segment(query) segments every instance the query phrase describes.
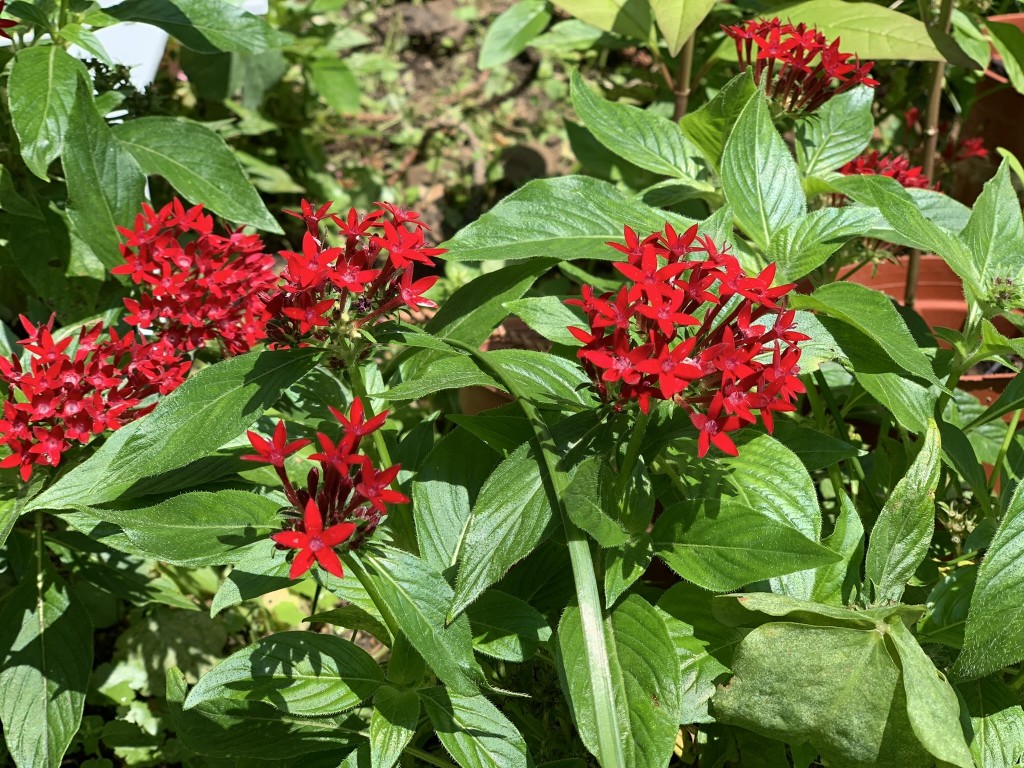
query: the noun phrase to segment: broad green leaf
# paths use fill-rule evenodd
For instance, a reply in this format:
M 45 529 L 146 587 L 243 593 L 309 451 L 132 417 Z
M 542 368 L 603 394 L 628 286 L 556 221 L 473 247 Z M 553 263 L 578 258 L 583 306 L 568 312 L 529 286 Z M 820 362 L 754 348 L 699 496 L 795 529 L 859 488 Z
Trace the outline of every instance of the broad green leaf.
M 657 607 L 667 615 L 666 624 L 676 651 L 682 689 L 680 723 L 713 722 L 707 703 L 715 692 L 715 679 L 729 672 L 728 665 L 735 647 L 745 635 L 744 631 L 722 625 L 712 614 L 711 605 L 713 595 L 688 582 L 680 582 L 669 588 L 658 601 Z
M 685 578 L 706 589 L 723 592 L 733 590 L 750 583 L 840 561 L 841 557 L 807 537 L 789 524 L 726 497 L 722 499 L 694 499 L 668 508 L 655 524 L 652 536 L 656 553 L 675 571 Z
M 19 506 L 16 499 L 7 499 L 0 502 L 0 548 L 3 547 L 14 526 L 20 514 Z
M 376 768 L 393 768 L 400 758 L 403 751 L 414 735 L 421 711 L 420 701 L 415 691 L 401 691 L 386 685 L 380 689 L 374 698 L 374 705 L 369 727 L 371 758 L 371 764 Z
M 360 86 L 355 74 L 345 61 L 333 59 L 316 59 L 309 66 L 311 77 L 316 90 L 330 108 L 339 114 L 348 115 L 359 113 L 360 107 Z
M 519 55 L 544 30 L 552 18 L 546 0 L 519 0 L 495 19 L 488 29 L 480 48 L 477 64 L 479 69 L 489 69 L 504 64 Z
M 242 10 L 226 0 L 128 0 L 106 9 L 106 13 L 122 21 L 142 22 L 161 28 L 188 48 L 200 53 L 217 53 L 223 51 L 253 54 L 259 54 L 288 42 L 289 37 L 273 29 L 264 19 Z
M 167 670 L 167 699 L 170 721 L 176 736 L 190 749 L 205 756 L 229 758 L 233 762 L 243 758 L 253 758 L 263 761 L 279 760 L 286 763 L 302 756 L 305 765 L 313 753 L 330 750 L 349 750 L 361 742 L 362 722 L 354 726 L 347 721 L 347 716 L 307 717 L 283 713 L 272 705 L 260 702 L 240 702 L 238 698 L 207 700 L 188 710 L 182 708 L 187 690 L 184 676 L 177 667 Z
M 531 444 L 523 444 L 498 466 L 483 485 L 470 517 L 458 557 L 458 568 L 454 600 L 449 614 L 456 617 L 488 587 L 494 584 L 517 562 L 527 555 L 550 535 L 554 514 L 541 474 L 535 450 Z
M 576 18 L 606 32 L 612 32 L 626 36 L 645 43 L 650 40 L 652 23 L 649 6 L 647 0 L 554 0 L 554 4 L 562 8 Z
M 798 171 L 790 151 L 775 128 L 765 99 L 758 95 L 749 100 L 736 121 L 723 150 L 721 171 L 723 191 L 739 225 L 760 248 L 766 249 L 774 234 L 787 224 L 800 218 L 806 212 L 806 202 Z
M 86 87 L 82 86 L 69 120 L 62 160 L 68 191 L 68 216 L 78 234 L 88 245 L 99 260 L 108 268 L 124 262 L 119 250 L 120 240 L 116 226 L 129 226 L 139 212 L 146 179 L 133 157 L 118 141 L 96 109 Z
M 872 209 L 849 206 L 840 208 L 825 208 L 816 210 L 805 216 L 792 221 L 775 232 L 768 247 L 766 258 L 778 265 L 777 281 L 782 282 L 793 281 L 803 277 L 825 262 L 830 256 L 850 239 L 865 234 L 876 215 Z
M 789 622 L 808 625 L 867 630 L 876 630 L 881 634 L 888 634 L 891 623 L 901 621 L 905 624 L 914 624 L 921 616 L 924 610 L 918 606 L 908 606 L 900 604 L 880 608 L 858 609 L 823 604 L 768 592 L 750 592 L 737 594 L 716 596 L 712 602 L 712 610 L 716 618 L 724 625 L 753 627 L 780 619 Z
M 108 67 L 114 67 L 115 65 L 99 38 L 94 32 L 77 23 L 71 23 L 61 27 L 59 31 L 60 37 L 76 45 L 93 56 Z
M 1006 414 L 1024 407 L 1024 374 L 1017 374 L 1006 386 L 994 403 L 982 412 L 969 426 L 973 429 L 1000 418 Z
M 316 717 L 332 715 L 352 708 L 373 695 L 383 683 L 383 673 L 377 663 L 366 651 L 340 637 L 298 631 L 277 633 L 232 654 L 202 677 L 186 698 L 183 708 L 188 710 L 212 701 L 265 702 L 288 714 Z
M 911 246 L 943 257 L 949 265 L 965 282 L 965 288 L 969 287 L 977 295 L 984 295 L 980 273 L 975 265 L 969 249 L 959 237 L 941 226 L 928 220 L 914 201 L 915 199 L 893 179 L 881 176 L 856 175 L 835 178 L 829 181 L 830 185 L 863 205 L 876 207 L 892 228 Z
M 804 425 L 799 426 L 791 420 L 783 420 L 775 423 L 774 438 L 799 457 L 806 468 L 811 471 L 824 468 L 840 461 L 860 455 L 861 451 L 849 442 Z M 806 370 L 802 364 L 802 370 Z
M 315 580 L 344 603 L 339 607 L 320 615 L 326 622 L 335 623 L 342 619 L 351 623 L 342 625 L 347 627 L 364 629 L 372 633 L 379 640 L 392 648 L 392 662 L 401 653 L 398 649 L 399 640 L 393 637 L 376 602 L 359 579 L 347 576 L 339 578 L 319 568 L 314 574 Z
M 145 117 L 126 122 L 114 129 L 116 137 L 130 151 L 146 174 L 163 176 L 179 193 L 194 203 L 201 203 L 212 212 L 234 222 L 246 224 L 275 233 L 283 232 L 265 206 L 258 193 L 246 176 L 240 164 L 222 138 L 204 125 L 183 118 L 161 117 Z
M 421 368 L 418 374 L 382 392 L 371 393 L 375 396 L 387 400 L 416 400 L 443 390 L 477 386 L 498 387 L 494 379 L 480 369 L 474 360 L 467 356 L 460 355 L 441 358 Z
M 562 299 L 552 296 L 517 299 L 503 304 L 507 310 L 521 319 L 533 330 L 552 342 L 568 346 L 579 346 L 580 342 L 566 329 L 570 326 L 583 327 L 582 319 L 566 306 Z
M 1024 756 L 1024 713 L 1015 694 L 998 677 L 990 677 L 982 680 L 961 684 L 957 686 L 962 695 L 971 716 L 970 720 L 973 733 L 970 743 L 971 752 L 979 768 L 1000 768 L 1017 765 Z
M 372 570 L 366 574 L 366 590 L 391 613 L 414 648 L 453 693 L 470 696 L 475 695 L 480 672 L 473 657 L 471 632 L 468 620 L 463 615 L 449 624 L 447 619 L 455 594 L 439 572 L 412 554 L 392 548 L 382 548 L 383 554 L 362 553 L 361 560 Z
M 623 225 L 632 227 L 642 236 L 663 228 L 668 221 L 679 232 L 689 227 L 693 222 L 678 215 L 638 203 L 607 182 L 585 176 L 568 176 L 562 178 L 533 180 L 504 199 L 477 220 L 464 228 L 442 246 L 449 250 L 445 257 L 449 261 L 547 259 L 566 260 L 589 259 L 618 260 L 622 254 L 606 245 L 608 241 L 622 241 Z
M 41 220 L 43 216 L 36 206 L 24 198 L 17 188 L 10 170 L 0 165 L 0 209 L 14 215 Z
M 1004 160 L 994 178 L 986 183 L 982 192 L 975 203 L 969 220 L 961 235 L 971 252 L 984 285 L 989 287 L 989 294 L 981 297 L 999 306 L 1006 307 L 1006 302 L 992 301 L 999 290 L 996 280 L 1009 281 L 1018 286 L 1024 277 L 1024 220 L 1010 178 L 1008 163 Z
M 861 60 L 880 60 L 943 61 L 943 57 L 932 42 L 925 25 L 910 15 L 868 2 L 847 2 L 843 0 L 810 0 L 784 8 L 785 17 L 793 24 L 802 23 L 815 26 L 831 40 L 841 37 L 841 50 L 859 55 Z
M 221 584 L 214 596 L 210 608 L 210 616 L 215 616 L 227 608 L 274 591 L 286 588 L 293 583 L 288 574 L 290 567 L 284 552 L 277 549 L 273 542 L 269 539 L 250 546 L 235 558 L 234 566 Z
M 874 124 L 872 109 L 874 89 L 861 85 L 855 88 L 833 97 L 811 115 L 798 121 L 796 132 L 796 156 L 804 175 L 811 176 L 835 170 L 856 157 L 867 147 L 873 134 Z
M 594 455 L 581 462 L 567 488 L 563 499 L 567 513 L 573 523 L 590 536 L 603 547 L 616 547 L 626 543 L 630 536 L 618 519 L 618 508 L 621 500 L 613 496 L 617 477 L 606 460 Z
M 328 623 L 349 630 L 359 630 L 368 632 L 386 645 L 390 645 L 392 641 L 390 633 L 377 616 L 371 614 L 356 604 L 341 605 L 334 609 L 313 615 L 308 618 L 309 623 Z
M 867 553 L 865 571 L 867 578 L 875 586 L 875 602 L 898 601 L 904 592 L 905 586 L 925 557 L 934 532 L 935 504 L 935 493 L 939 477 L 941 449 L 939 432 L 935 422 L 931 421 L 925 434 L 919 453 L 903 478 L 897 483 L 871 531 Z
M 939 581 L 929 594 L 927 599 L 928 611 L 916 628 L 916 635 L 921 643 L 939 643 L 958 649 L 963 647 L 964 633 L 972 595 L 976 584 L 978 569 L 977 564 L 962 564 L 952 570 Z
M 649 0 L 658 28 L 665 39 L 670 56 L 676 56 L 710 11 L 714 4 L 714 0 Z
M 967 621 L 963 652 L 958 658 L 953 670 L 955 676 L 973 679 L 993 672 L 1024 659 L 1024 627 L 1018 621 L 1008 621 L 1019 609 L 1019 595 L 1024 583 L 1024 484 L 1018 484 L 980 567 Z
M 898 668 L 889 654 L 884 633 L 875 630 L 772 622 L 753 629 L 738 646 L 732 659 L 733 678 L 711 699 L 716 720 L 740 726 L 791 744 L 809 741 L 832 766 L 868 765 L 879 768 L 923 768 L 933 763 L 913 734 Z
M 155 559 L 182 566 L 195 567 L 230 563 L 242 554 L 239 549 L 269 535 L 280 528 L 279 502 L 242 490 L 222 490 L 215 492 L 195 492 L 178 495 L 152 506 L 140 508 L 130 506 L 114 509 L 93 508 L 88 511 L 100 519 L 120 526 L 136 549 Z
M 606 607 L 611 608 L 647 571 L 653 559 L 654 553 L 652 540 L 648 533 L 642 531 L 631 535 L 628 541 L 621 546 L 607 549 L 604 554 L 604 590 Z
M 677 124 L 659 115 L 628 105 L 610 101 L 593 92 L 577 71 L 573 71 L 571 90 L 573 106 L 586 128 L 610 151 L 636 165 L 659 175 L 680 178 L 695 178 L 700 172 L 694 161 L 697 151 L 688 141 Z
M 548 31 L 533 40 L 532 45 L 541 50 L 545 50 L 561 53 L 567 53 L 580 50 L 590 50 L 599 47 L 613 49 L 625 47 L 625 41 L 596 27 L 578 19 L 567 19 L 555 23 Z
M 1018 93 L 1024 93 L 1024 33 L 1015 24 L 992 21 L 986 21 L 985 25 L 989 34 L 989 39 L 1001 58 L 1010 83 Z
M 55 45 L 38 45 L 18 51 L 11 66 L 8 82 L 8 105 L 13 126 L 18 138 L 23 159 L 30 170 L 44 180 L 48 180 L 47 168 L 62 152 L 79 83 L 88 81 L 88 76 L 82 63 L 72 58 L 62 47 Z
M 850 326 L 874 340 L 896 364 L 908 372 L 932 383 L 938 383 L 929 360 L 920 349 L 902 318 L 885 295 L 854 283 L 840 282 L 821 286 L 810 296 L 792 295 L 791 306 L 803 309 L 815 309 Z
M 526 768 L 530 763 L 529 753 L 525 740 L 516 728 L 497 707 L 481 695 L 465 696 L 440 687 L 421 691 L 420 696 L 439 740 L 462 768 Z
M 603 631 L 607 645 L 615 704 L 615 715 L 622 738 L 625 768 L 656 768 L 665 765 L 670 758 L 678 729 L 681 706 L 681 690 L 676 667 L 676 652 L 663 613 L 636 595 L 630 595 L 606 615 L 598 631 Z M 582 742 L 593 754 L 599 748 L 598 723 L 591 688 L 579 609 L 570 605 L 563 614 L 558 630 L 558 648 L 569 702 Z
M 42 553 L 44 569 L 24 574 L 17 588 L 6 596 L 0 615 L 0 717 L 8 750 L 16 765 L 35 768 L 58 768 L 80 725 L 93 658 L 92 626 L 89 615 L 72 591 L 48 565 L 48 554 Z
M 538 647 L 550 640 L 553 632 L 546 619 L 535 609 L 519 598 L 496 589 L 488 590 L 466 610 L 474 636 L 474 645 L 477 651 L 491 657 L 521 663 L 534 655 Z
M 498 456 L 467 430 L 458 429 L 443 437 L 419 467 L 412 488 L 411 496 L 420 555 L 428 563 L 442 573 L 456 564 L 458 551 L 481 487 L 497 464 Z
M 890 634 L 901 665 L 909 719 L 914 733 L 925 748 L 942 764 L 956 765 L 960 768 L 976 768 L 960 724 L 960 706 L 956 693 L 923 650 L 903 622 L 892 622 Z
M 860 587 L 860 570 L 864 552 L 864 529 L 856 508 L 845 492 L 840 491 L 839 496 L 840 511 L 832 534 L 822 543 L 843 558 L 838 562 L 819 567 L 815 572 L 811 598 L 817 602 L 844 605 L 851 603 L 856 597 Z
M 115 432 L 87 461 L 71 470 L 45 491 L 32 499 L 26 509 L 66 509 L 99 504 L 132 494 L 132 487 L 141 480 L 183 466 L 212 453 L 225 443 L 242 434 L 264 410 L 276 402 L 282 392 L 311 368 L 318 354 L 316 350 L 254 352 L 226 360 L 201 370 L 159 403 L 151 414 Z
M 723 151 L 728 138 L 740 115 L 758 92 L 751 75 L 745 72 L 731 79 L 710 102 L 694 112 L 689 113 L 681 119 L 680 126 L 685 136 L 701 150 L 708 163 L 717 171 L 721 168 Z

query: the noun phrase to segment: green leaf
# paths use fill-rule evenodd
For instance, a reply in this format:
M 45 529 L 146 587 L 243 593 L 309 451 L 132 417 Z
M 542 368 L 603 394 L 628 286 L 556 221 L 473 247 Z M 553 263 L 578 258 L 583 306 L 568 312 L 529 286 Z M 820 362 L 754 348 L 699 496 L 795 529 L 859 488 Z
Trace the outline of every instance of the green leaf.
M 942 446 L 943 461 L 957 472 L 965 479 L 987 515 L 991 513 L 987 478 L 973 446 L 963 430 L 941 420 L 938 423 Z
M 200 53 L 214 53 L 225 51 L 240 53 L 259 54 L 286 43 L 289 37 L 271 28 L 261 17 L 251 14 L 224 0 L 127 0 L 121 4 L 105 9 L 106 13 L 122 21 L 142 22 L 161 28 L 188 48 Z
M 964 768 L 976 768 L 960 724 L 960 706 L 956 693 L 922 649 L 903 622 L 892 622 L 890 634 L 899 658 L 906 695 L 908 716 L 914 733 L 925 748 L 943 765 L 948 764 Z
M 80 725 L 93 658 L 93 643 L 90 616 L 67 586 L 47 564 L 39 573 L 35 569 L 23 575 L 17 588 L 6 596 L 0 615 L 0 716 L 8 749 L 16 765 L 37 768 L 58 768 Z M 48 563 L 48 557 L 44 552 L 42 563 Z
M 546 643 L 552 636 L 551 628 L 542 614 L 521 599 L 496 589 L 485 591 L 467 610 L 474 637 L 474 645 L 477 651 L 491 657 L 516 662 L 522 662 L 532 657 L 540 645 Z
M 738 725 L 760 734 L 791 743 L 810 742 L 831 766 L 869 765 L 875 768 L 921 768 L 932 763 L 916 739 L 910 725 L 900 673 L 886 646 L 885 636 L 881 631 L 825 626 L 811 626 L 786 622 L 771 622 L 752 630 L 737 647 L 732 663 L 734 677 L 712 698 L 714 713 L 718 721 Z
M 843 0 L 810 0 L 785 8 L 785 16 L 793 25 L 802 22 L 816 27 L 831 40 L 841 38 L 843 51 L 857 54 L 861 60 L 880 60 L 943 61 L 943 57 L 932 42 L 925 25 L 913 17 L 870 2 L 847 2 Z
M 167 701 L 171 724 L 176 735 L 188 748 L 203 755 L 229 758 L 232 762 L 247 757 L 288 762 L 300 756 L 308 763 L 310 753 L 329 750 L 350 749 L 362 741 L 357 729 L 346 722 L 347 716 L 312 718 L 283 713 L 271 705 L 258 702 L 240 703 L 238 699 L 219 699 L 207 700 L 186 711 L 181 709 L 186 697 L 185 677 L 175 666 L 167 670 Z
M 601 627 L 587 628 L 582 624 L 578 607 L 570 606 L 564 611 L 558 630 L 558 646 L 569 703 L 583 743 L 594 754 L 599 747 L 598 719 L 587 669 L 588 664 L 583 637 L 585 631 L 603 631 L 607 645 L 615 704 L 614 713 L 622 739 L 625 768 L 656 768 L 665 765 L 671 755 L 679 724 L 678 715 L 681 708 L 681 691 L 676 666 L 676 652 L 662 613 L 637 595 L 630 595 L 605 616 Z
M 1024 93 L 1024 33 L 1014 24 L 986 20 L 985 25 L 989 33 L 989 38 L 1001 58 L 1010 83 L 1018 93 Z
M 707 703 L 715 692 L 715 679 L 729 672 L 728 664 L 732 657 L 733 649 L 746 635 L 744 631 L 722 625 L 712 614 L 711 603 L 713 595 L 686 581 L 680 582 L 669 588 L 659 599 L 657 607 L 667 615 L 666 623 L 676 651 L 682 689 L 680 723 L 713 722 Z
M 793 295 L 791 305 L 796 308 L 815 309 L 846 324 L 873 339 L 897 365 L 906 371 L 927 381 L 938 384 L 929 359 L 920 349 L 902 318 L 885 295 L 854 283 L 839 282 L 821 286 L 810 296 Z
M 991 46 L 976 20 L 959 9 L 954 8 L 952 16 L 952 23 L 951 34 L 957 46 L 981 69 L 986 69 L 991 61 Z
M 117 431 L 86 461 L 63 476 L 53 485 L 33 499 L 26 509 L 66 509 L 99 504 L 132 494 L 132 486 L 139 481 L 186 465 L 213 452 L 227 442 L 242 434 L 264 410 L 277 401 L 283 391 L 311 369 L 318 354 L 316 350 L 254 352 L 226 360 L 201 370 L 161 401 L 151 414 Z
M 568 176 L 562 178 L 533 180 L 505 198 L 476 221 L 465 227 L 442 246 L 449 250 L 445 257 L 449 261 L 472 261 L 496 259 L 515 260 L 539 258 L 562 260 L 592 259 L 618 260 L 622 254 L 606 245 L 608 241 L 621 242 L 624 224 L 642 235 L 664 228 L 666 221 L 678 231 L 685 230 L 694 222 L 672 213 L 655 209 L 637 202 L 607 182 L 585 176 Z
M 967 621 L 963 652 L 957 659 L 952 672 L 954 676 L 973 679 L 993 672 L 1024 659 L 1024 629 L 1019 622 L 1006 620 L 1019 609 L 1019 595 L 1024 583 L 1024 484 L 1018 484 L 980 567 Z
M 23 197 L 16 187 L 13 177 L 9 169 L 0 166 L 0 209 L 14 215 L 41 220 L 42 215 L 38 208 Z
M 107 66 L 113 68 L 115 65 L 99 38 L 90 30 L 77 23 L 63 25 L 59 31 L 60 37 L 78 46 Z
M 212 212 L 234 222 L 252 225 L 257 228 L 276 233 L 283 232 L 265 206 L 254 186 L 246 177 L 240 164 L 222 138 L 204 125 L 183 118 L 161 117 L 145 117 L 123 123 L 114 129 L 116 137 L 130 151 L 146 174 L 163 176 L 180 194 L 195 203 L 202 203 Z
M 621 501 L 614 496 L 616 477 L 607 460 L 598 456 L 591 456 L 580 463 L 572 480 L 568 485 L 563 499 L 567 513 L 572 522 L 604 548 L 619 546 L 627 542 L 630 536 L 618 519 L 618 507 Z
M 840 461 L 860 455 L 860 450 L 849 442 L 819 431 L 808 426 L 799 426 L 791 420 L 783 420 L 775 423 L 774 438 L 799 457 L 805 468 L 811 471 L 824 468 Z M 802 364 L 802 370 L 806 370 Z
M 864 529 L 856 508 L 845 492 L 840 491 L 839 496 L 840 511 L 833 532 L 823 543 L 831 550 L 841 556 L 841 561 L 820 567 L 815 571 L 814 584 L 811 597 L 814 601 L 839 605 L 847 605 L 853 601 L 860 586 L 860 572 L 864 551 Z
M 650 40 L 652 23 L 647 0 L 554 0 L 554 4 L 562 8 L 574 17 L 602 30 L 623 35 L 645 43 Z
M 896 620 L 911 625 L 920 618 L 924 609 L 918 606 L 894 605 L 880 608 L 858 609 L 823 604 L 768 592 L 752 592 L 739 594 L 715 596 L 711 604 L 715 616 L 723 625 L 755 627 L 777 619 L 803 624 L 877 631 L 884 635 L 890 631 L 889 627 Z
M 119 525 L 135 547 L 150 557 L 176 565 L 192 567 L 226 564 L 235 560 L 240 547 L 251 544 L 280 528 L 279 502 L 241 490 L 223 490 L 215 492 L 195 492 L 178 495 L 152 506 L 141 508 L 129 507 L 114 509 L 93 508 L 88 511 L 101 520 Z
M 419 720 L 421 707 L 419 698 L 415 691 L 401 691 L 386 685 L 380 689 L 374 698 L 374 708 L 369 727 L 371 758 L 371 764 L 376 768 L 393 768 L 400 758 L 402 753 L 413 737 Z
M 383 674 L 377 663 L 366 651 L 339 637 L 306 632 L 283 632 L 265 638 L 231 655 L 202 677 L 186 698 L 183 709 L 188 710 L 210 701 L 265 702 L 288 714 L 307 716 L 327 716 L 353 708 L 374 694 L 383 683 Z
M 720 501 L 716 499 L 694 499 L 668 508 L 655 524 L 652 536 L 656 553 L 678 574 L 706 589 L 724 592 L 758 581 L 840 561 L 841 557 L 807 537 L 789 524 L 725 497 Z
M 348 115 L 357 114 L 360 110 L 360 86 L 355 74 L 345 62 L 339 59 L 316 59 L 309 66 L 311 77 L 316 90 L 330 108 L 339 114 Z
M 1024 219 L 1019 205 L 1015 203 L 1016 195 L 1010 179 L 1009 165 L 1005 160 L 1000 165 L 995 177 L 988 181 L 973 207 L 970 218 L 961 236 L 971 252 L 984 286 L 993 286 L 996 279 L 1011 280 L 1013 284 L 1019 284 L 1024 276 Z M 989 290 L 995 292 L 994 286 Z
M 489 69 L 504 64 L 519 55 L 538 35 L 544 31 L 551 19 L 546 0 L 520 0 L 498 16 L 489 27 L 480 48 L 477 64 L 479 69 Z
M 866 559 L 865 576 L 875 585 L 875 602 L 898 601 L 904 592 L 905 586 L 925 557 L 934 532 L 935 504 L 935 493 L 939 477 L 941 448 L 939 432 L 934 421 L 930 421 L 919 452 L 904 477 L 897 483 L 872 529 Z
M 856 157 L 867 147 L 873 135 L 874 121 L 872 110 L 874 89 L 861 85 L 829 100 L 811 116 L 800 119 L 797 124 L 796 157 L 803 173 L 810 176 L 835 170 Z
M 495 469 L 483 486 L 469 519 L 461 548 L 458 554 L 458 569 L 454 598 L 450 612 L 450 616 L 457 616 L 489 587 L 494 584 L 517 562 L 527 555 L 550 535 L 554 515 L 540 471 L 535 450 L 531 444 L 524 444 L 516 450 Z
M 273 542 L 269 539 L 250 546 L 235 558 L 235 564 L 214 595 L 210 608 L 211 617 L 230 607 L 259 596 L 288 587 L 293 583 L 288 574 L 290 566 L 286 559 L 285 553 L 277 549 Z
M 55 45 L 38 45 L 18 51 L 11 66 L 8 84 L 8 105 L 13 126 L 18 138 L 23 159 L 32 173 L 48 181 L 47 170 L 51 162 L 62 153 L 79 82 L 88 82 L 88 75 L 82 63 L 72 58 L 62 47 Z
M 818 267 L 851 238 L 865 235 L 876 215 L 872 209 L 853 206 L 840 208 L 825 208 L 816 210 L 805 216 L 792 221 L 775 232 L 769 244 L 766 256 L 767 260 L 776 262 L 778 266 L 777 281 L 782 282 L 796 281 Z
M 1018 373 L 1006 386 L 994 403 L 982 412 L 969 426 L 973 429 L 1000 418 L 1006 414 L 1024 407 L 1024 375 Z
M 687 138 L 699 148 L 710 165 L 716 170 L 720 169 L 726 141 L 741 114 L 758 91 L 754 84 L 751 74 L 745 72 L 731 79 L 712 100 L 696 111 L 688 114 L 681 119 L 680 126 Z
M 579 346 L 580 342 L 566 329 L 570 326 L 582 326 L 583 322 L 560 298 L 553 296 L 526 298 L 505 302 L 504 306 L 510 313 L 519 317 L 533 330 L 552 342 L 568 346 Z
M 574 108 L 585 126 L 604 146 L 617 155 L 640 167 L 663 176 L 692 179 L 696 178 L 700 172 L 694 161 L 697 150 L 689 142 L 676 124 L 664 117 L 632 106 L 607 100 L 593 92 L 575 69 L 571 82 L 571 95 Z
M 420 555 L 429 564 L 442 573 L 456 564 L 458 551 L 480 489 L 497 464 L 497 455 L 467 430 L 459 429 L 448 434 L 440 440 L 418 469 L 411 495 Z
M 916 633 L 920 643 L 939 643 L 958 649 L 963 647 L 964 633 L 971 599 L 976 583 L 978 571 L 977 565 L 971 564 L 958 567 L 952 570 L 938 582 L 929 594 L 926 603 L 930 608 L 916 628 Z
M 604 555 L 604 587 L 606 607 L 612 607 L 625 592 L 631 587 L 645 574 L 651 563 L 654 555 L 653 544 L 650 535 L 642 531 L 630 536 L 629 540 L 621 546 L 608 549 Z
M 101 262 L 108 268 L 124 262 L 118 249 L 121 242 L 116 226 L 129 226 L 140 210 L 146 179 L 131 154 L 123 148 L 98 112 L 86 87 L 82 86 L 69 120 L 62 162 L 68 189 L 68 216 L 77 232 Z
M 789 222 L 799 219 L 806 212 L 806 203 L 797 168 L 790 151 L 775 128 L 765 99 L 759 95 L 749 100 L 737 119 L 723 150 L 721 171 L 723 191 L 739 225 L 760 248 L 766 249 L 774 234 Z
M 447 625 L 446 620 L 454 598 L 451 588 L 440 573 L 412 554 L 391 548 L 382 548 L 383 555 L 363 553 L 360 558 L 372 570 L 365 575 L 368 580 L 367 589 L 377 602 L 377 595 L 393 616 L 409 641 L 431 668 L 453 693 L 471 696 L 476 693 L 479 670 L 473 657 L 471 632 L 468 620 L 463 616 Z
M 677 0 L 649 0 L 658 28 L 665 39 L 670 56 L 676 56 L 710 11 L 714 4 L 714 0 L 699 0 L 681 3 Z
M 420 696 L 439 740 L 462 768 L 526 768 L 530 763 L 528 748 L 523 737 L 516 728 L 495 705 L 480 695 L 466 696 L 441 688 L 420 691 Z
M 973 733 L 970 744 L 972 754 L 979 768 L 999 768 L 1015 765 L 1024 757 L 1024 713 L 1014 693 L 998 678 L 990 677 L 980 681 L 958 685 L 971 716 L 970 720 Z

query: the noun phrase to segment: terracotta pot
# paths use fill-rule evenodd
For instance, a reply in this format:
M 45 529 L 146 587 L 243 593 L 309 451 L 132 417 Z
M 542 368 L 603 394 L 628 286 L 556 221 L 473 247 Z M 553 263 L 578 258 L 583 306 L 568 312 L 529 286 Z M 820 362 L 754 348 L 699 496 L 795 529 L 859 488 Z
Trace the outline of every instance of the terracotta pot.
M 986 77 L 978 82 L 968 115 L 960 130 L 960 139 L 979 137 L 983 138 L 992 158 L 996 147 L 1006 148 L 1017 157 L 1024 157 L 1024 133 L 1021 129 L 1020 118 L 1024 113 L 1024 95 L 1017 93 L 1008 83 L 1007 78 L 991 66 L 985 73 Z M 971 160 L 956 164 L 952 196 L 966 204 L 972 204 L 993 172 L 993 164 L 979 160 Z M 989 16 L 988 21 L 1011 24 L 1024 31 L 1024 13 Z M 993 47 L 993 62 L 1002 61 Z

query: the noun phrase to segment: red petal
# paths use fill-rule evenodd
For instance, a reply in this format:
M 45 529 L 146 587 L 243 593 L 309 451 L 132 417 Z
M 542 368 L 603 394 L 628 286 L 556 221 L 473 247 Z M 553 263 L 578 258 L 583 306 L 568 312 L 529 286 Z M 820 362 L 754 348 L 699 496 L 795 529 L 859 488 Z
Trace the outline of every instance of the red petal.
M 338 545 L 347 540 L 355 531 L 357 527 L 355 523 L 341 523 L 330 527 L 325 530 L 320 537 L 321 541 L 330 548 Z
M 344 573 L 341 562 L 337 554 L 333 549 L 327 548 L 323 548 L 316 553 L 316 560 L 322 568 L 338 578 L 344 578 Z
M 317 536 L 323 531 L 323 522 L 321 513 L 315 500 L 311 498 L 307 502 L 304 513 L 304 520 L 305 532 L 307 536 Z
M 284 531 L 273 534 L 270 538 L 275 542 L 284 546 L 295 549 L 299 549 L 305 547 L 308 541 L 308 536 L 298 531 Z
M 303 549 L 295 558 L 292 563 L 289 573 L 289 578 L 296 579 L 307 571 L 308 571 L 315 559 L 314 553 L 308 549 Z

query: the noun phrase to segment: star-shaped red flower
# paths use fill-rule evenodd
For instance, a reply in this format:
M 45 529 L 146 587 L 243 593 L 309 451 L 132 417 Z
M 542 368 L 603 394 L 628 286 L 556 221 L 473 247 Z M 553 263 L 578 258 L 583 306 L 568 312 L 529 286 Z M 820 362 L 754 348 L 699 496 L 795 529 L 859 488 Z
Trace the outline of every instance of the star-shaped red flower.
M 344 576 L 343 568 L 339 557 L 333 548 L 347 540 L 356 530 L 356 524 L 349 522 L 337 524 L 324 529 L 322 515 L 316 502 L 311 498 L 306 504 L 303 520 L 304 531 L 284 531 L 271 535 L 272 540 L 285 547 L 299 550 L 292 563 L 289 573 L 290 579 L 296 579 L 310 569 L 315 560 L 323 569 L 339 578 Z

